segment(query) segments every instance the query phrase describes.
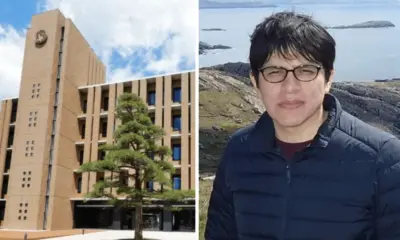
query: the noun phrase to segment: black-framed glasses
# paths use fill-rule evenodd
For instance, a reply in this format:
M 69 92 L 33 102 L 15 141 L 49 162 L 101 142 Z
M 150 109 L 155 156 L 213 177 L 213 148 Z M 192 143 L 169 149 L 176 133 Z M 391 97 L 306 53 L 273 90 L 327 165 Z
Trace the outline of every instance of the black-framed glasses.
M 259 70 L 262 74 L 265 80 L 272 83 L 277 83 L 281 82 L 285 80 L 289 72 L 292 72 L 296 79 L 300 81 L 305 82 L 313 81 L 318 75 L 322 67 L 321 66 L 311 65 L 301 65 L 299 66 L 298 66 L 293 69 L 287 69 L 282 67 L 278 67 L 270 66 L 259 69 Z

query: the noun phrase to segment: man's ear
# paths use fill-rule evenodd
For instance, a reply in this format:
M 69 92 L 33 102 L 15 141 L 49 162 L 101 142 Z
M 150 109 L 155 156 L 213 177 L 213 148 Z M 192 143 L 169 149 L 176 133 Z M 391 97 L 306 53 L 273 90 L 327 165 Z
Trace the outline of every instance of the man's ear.
M 325 89 L 325 93 L 329 93 L 332 85 L 335 73 L 334 69 L 332 69 L 330 75 L 330 76 L 327 83 L 326 84 Z
M 255 77 L 253 72 L 251 70 L 249 76 L 252 84 L 254 88 L 259 88 L 257 86 Z
M 250 72 L 249 76 L 252 84 L 255 89 L 256 92 L 258 96 L 259 97 L 261 98 L 262 97 L 259 87 L 258 88 L 257 83 L 253 72 Z

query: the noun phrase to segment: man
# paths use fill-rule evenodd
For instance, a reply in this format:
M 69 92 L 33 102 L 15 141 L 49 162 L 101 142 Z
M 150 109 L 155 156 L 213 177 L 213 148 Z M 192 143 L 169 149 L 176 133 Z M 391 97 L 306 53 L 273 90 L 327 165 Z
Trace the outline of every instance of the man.
M 400 239 L 400 141 L 392 135 L 379 130 L 361 121 L 343 110 L 340 103 L 329 91 L 333 80 L 335 53 L 335 41 L 324 28 L 309 17 L 291 12 L 280 12 L 267 18 L 257 26 L 251 37 L 250 57 L 251 77 L 253 84 L 258 90 L 265 106 L 266 111 L 255 124 L 240 130 L 231 137 L 217 171 L 210 200 L 205 235 L 206 240 L 302 239 L 307 240 L 386 240 Z

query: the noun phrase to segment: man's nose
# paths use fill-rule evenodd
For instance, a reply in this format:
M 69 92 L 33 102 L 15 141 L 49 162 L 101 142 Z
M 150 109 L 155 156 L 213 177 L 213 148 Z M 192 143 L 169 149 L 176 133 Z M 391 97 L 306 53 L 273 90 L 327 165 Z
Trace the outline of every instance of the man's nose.
M 285 90 L 285 91 L 289 92 L 296 91 L 299 89 L 300 89 L 300 83 L 295 76 L 293 72 L 288 72 L 288 73 L 285 79 L 282 84 L 282 86 Z

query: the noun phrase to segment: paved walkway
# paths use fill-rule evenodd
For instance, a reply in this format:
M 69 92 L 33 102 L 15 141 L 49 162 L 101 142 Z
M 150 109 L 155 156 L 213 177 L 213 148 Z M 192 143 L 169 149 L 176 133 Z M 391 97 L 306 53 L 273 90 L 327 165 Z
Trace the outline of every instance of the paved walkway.
M 102 232 L 92 233 L 81 235 L 70 236 L 64 237 L 50 238 L 46 240 L 117 240 L 132 239 L 134 235 L 134 231 L 130 230 L 111 230 Z M 198 235 L 196 233 L 192 232 L 153 232 L 147 231 L 143 233 L 144 238 L 151 238 L 155 240 L 194 240 L 198 239 Z

